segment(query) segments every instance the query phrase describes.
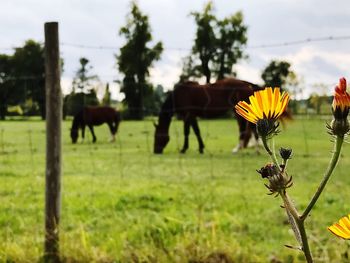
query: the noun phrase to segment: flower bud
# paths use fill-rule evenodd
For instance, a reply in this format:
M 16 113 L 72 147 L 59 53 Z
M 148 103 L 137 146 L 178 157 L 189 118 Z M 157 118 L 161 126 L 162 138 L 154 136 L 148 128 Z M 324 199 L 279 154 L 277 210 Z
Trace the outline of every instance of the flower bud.
M 279 173 L 279 170 L 277 166 L 271 163 L 270 163 L 266 165 L 259 170 L 256 171 L 261 174 L 262 178 L 268 178 L 273 176 Z
M 335 119 L 338 120 L 343 120 L 347 118 L 349 112 L 350 102 L 350 95 L 346 92 L 347 86 L 346 79 L 342 77 L 339 81 L 339 84 L 335 87 L 334 96 L 332 104 L 332 111 Z
M 286 161 L 286 160 L 291 159 L 292 151 L 292 149 L 290 148 L 285 148 L 281 147 L 279 151 L 281 158 Z
M 343 119 L 333 119 L 331 123 L 326 125 L 331 135 L 339 136 L 343 136 L 347 134 L 349 132 L 350 128 L 349 122 L 348 122 L 347 118 Z

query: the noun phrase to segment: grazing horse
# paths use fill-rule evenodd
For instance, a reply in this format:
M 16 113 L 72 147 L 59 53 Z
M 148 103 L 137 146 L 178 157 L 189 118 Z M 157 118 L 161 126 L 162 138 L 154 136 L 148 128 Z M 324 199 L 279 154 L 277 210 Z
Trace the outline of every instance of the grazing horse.
M 242 80 L 231 78 L 218 81 L 212 84 L 200 85 L 196 82 L 188 82 L 176 84 L 173 91 L 169 93 L 165 101 L 162 105 L 155 131 L 154 152 L 160 154 L 163 150 L 169 141 L 169 129 L 172 116 L 176 113 L 184 120 L 184 143 L 180 152 L 185 153 L 188 148 L 188 138 L 190 131 L 190 127 L 192 127 L 197 138 L 199 146 L 199 152 L 203 153 L 204 147 L 196 117 L 213 118 L 221 116 L 233 109 L 238 102 L 243 100 L 248 102 L 249 95 L 250 97 L 255 91 L 264 89 L 256 85 Z M 239 128 L 239 149 L 246 147 L 253 131 L 257 140 L 256 130 L 253 125 L 235 112 Z
M 114 109 L 110 107 L 102 106 L 104 107 L 84 107 L 79 113 L 75 115 L 73 121 L 70 136 L 71 134 L 72 143 L 76 143 L 78 138 L 78 132 L 80 127 L 82 130 L 82 137 L 84 140 L 85 132 L 85 127 L 88 126 L 92 135 L 94 144 L 96 142 L 96 138 L 93 127 L 94 126 L 100 125 L 104 123 L 108 124 L 112 137 L 111 141 L 115 141 L 115 135 L 117 132 L 120 121 L 120 114 Z

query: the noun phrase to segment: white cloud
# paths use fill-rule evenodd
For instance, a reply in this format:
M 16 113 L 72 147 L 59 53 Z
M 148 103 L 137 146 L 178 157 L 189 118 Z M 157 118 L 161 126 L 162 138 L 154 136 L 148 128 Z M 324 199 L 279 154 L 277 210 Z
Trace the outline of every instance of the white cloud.
M 239 64 L 233 67 L 236 69 L 237 73 L 237 77 L 243 80 L 258 84 L 262 84 L 261 73 L 261 72 L 258 68 L 251 66 L 246 62 L 245 63 Z

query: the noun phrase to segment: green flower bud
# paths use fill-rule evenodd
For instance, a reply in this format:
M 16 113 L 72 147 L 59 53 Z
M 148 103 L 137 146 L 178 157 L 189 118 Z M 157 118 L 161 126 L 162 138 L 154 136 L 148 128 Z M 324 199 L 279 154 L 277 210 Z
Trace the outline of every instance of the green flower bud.
M 346 135 L 349 131 L 350 130 L 350 126 L 348 121 L 345 117 L 345 119 L 333 119 L 331 123 L 326 125 L 328 129 L 330 134 L 333 135 L 338 136 L 342 136 Z

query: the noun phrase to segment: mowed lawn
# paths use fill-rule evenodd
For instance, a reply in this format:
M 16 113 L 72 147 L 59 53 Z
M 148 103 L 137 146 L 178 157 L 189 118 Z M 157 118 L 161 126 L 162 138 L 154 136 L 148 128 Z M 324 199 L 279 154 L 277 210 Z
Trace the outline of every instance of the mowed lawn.
M 230 259 L 234 262 L 304 262 L 302 253 L 285 247 L 284 245 L 297 245 L 286 219 L 281 200 L 268 195 L 264 183 L 256 171 L 269 161 L 265 154 L 257 155 L 253 148 L 232 156 L 231 149 L 237 144 L 238 134 L 237 123 L 233 120 L 200 120 L 200 127 L 206 145 L 205 154 L 199 155 L 197 142 L 192 131 L 190 138 L 190 148 L 184 156 L 178 153 L 183 141 L 182 123 L 174 120 L 171 126 L 171 139 L 163 155 L 153 155 L 153 128 L 152 119 L 142 121 L 125 121 L 121 123 L 116 143 L 110 143 L 107 125 L 96 128 L 98 143 L 92 144 L 89 132 L 85 142 L 72 145 L 69 136 L 70 120 L 63 123 L 63 166 L 60 240 L 62 258 L 67 262 L 227 262 L 219 259 Z M 38 262 L 42 256 L 44 235 L 45 139 L 45 123 L 39 120 L 13 121 L 0 121 L 0 262 Z M 281 146 L 292 147 L 295 153 L 289 164 L 289 174 L 293 176 L 294 184 L 289 192 L 299 209 L 305 208 L 317 186 L 328 163 L 333 146 L 325 127 L 328 118 L 306 117 L 294 119 L 275 139 L 277 149 Z M 350 212 L 350 146 L 345 143 L 339 165 L 306 224 L 312 250 L 316 262 L 348 262 L 349 242 L 336 238 L 326 230 L 328 226 Z

